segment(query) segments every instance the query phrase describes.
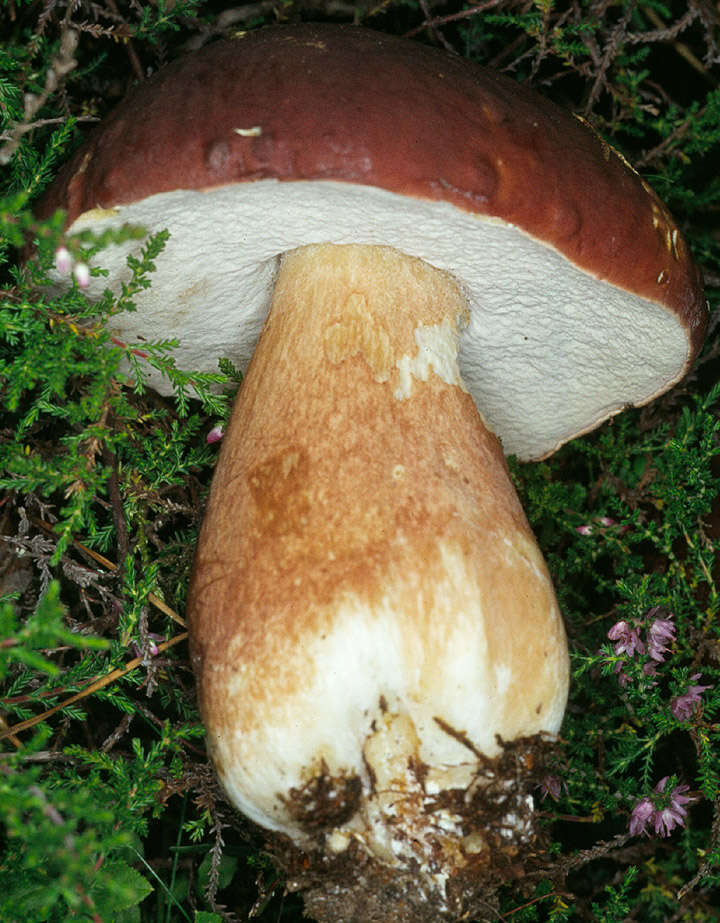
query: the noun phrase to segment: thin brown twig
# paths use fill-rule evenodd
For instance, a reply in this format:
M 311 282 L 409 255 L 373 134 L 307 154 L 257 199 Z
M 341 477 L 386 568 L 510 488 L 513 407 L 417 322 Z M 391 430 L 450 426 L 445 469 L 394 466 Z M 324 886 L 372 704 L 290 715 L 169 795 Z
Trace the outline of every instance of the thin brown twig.
M 22 741 L 14 734 L 10 730 L 9 726 L 2 716 L 0 716 L 0 732 L 8 732 L 7 737 L 16 748 L 22 747 Z
M 130 38 L 127 38 L 124 44 L 131 64 L 132 69 L 137 79 L 142 83 L 145 79 L 145 74 L 143 70 L 142 65 Z M 114 0 L 107 0 L 108 7 L 117 15 L 121 22 L 123 21 Z
M 68 121 L 66 117 L 57 117 L 40 119 L 27 123 L 22 123 L 15 126 L 12 131 L 7 131 L 0 133 L 0 141 L 4 142 L 8 142 L 30 131 L 51 125 L 63 124 Z M 76 116 L 75 122 L 96 122 L 100 120 L 94 116 L 87 115 L 85 116 Z
M 561 898 L 565 896 L 562 892 L 554 890 L 545 894 L 538 896 L 515 908 L 511 911 L 503 916 L 502 920 L 509 920 L 517 913 L 530 907 L 537 903 L 548 899 L 549 898 Z
M 467 9 L 455 13 L 437 17 L 425 22 L 409 31 L 405 33 L 403 37 L 410 38 L 416 35 L 424 29 L 430 27 L 435 28 L 448 23 L 470 18 L 480 13 L 498 6 L 503 0 L 483 0 L 483 2 L 478 3 Z
M 682 58 L 712 86 L 719 87 L 720 83 L 694 54 L 686 44 L 674 38 L 700 16 L 700 11 L 696 9 L 691 9 L 679 20 L 669 28 L 655 10 L 643 7 L 643 11 L 646 16 L 657 28 L 656 33 L 647 33 L 628 37 L 631 42 L 665 41 L 670 43 L 678 55 Z
M 432 37 L 441 43 L 446 50 L 453 54 L 457 54 L 455 50 L 440 30 L 437 25 L 433 24 L 433 17 L 429 5 L 428 0 L 419 0 L 421 9 L 426 21 L 428 30 Z
M 693 116 L 689 117 L 680 124 L 661 142 L 647 152 L 640 158 L 635 160 L 635 165 L 637 169 L 641 169 L 647 166 L 658 157 L 664 154 L 667 149 L 684 135 L 693 123 Z M 703 114 L 704 106 L 694 117 L 694 119 Z
M 62 85 L 66 76 L 77 66 L 75 52 L 78 42 L 78 33 L 70 28 L 65 28 L 61 35 L 58 54 L 52 59 L 46 74 L 44 87 L 40 93 L 24 93 L 24 112 L 22 120 L 12 124 L 8 133 L 9 137 L 0 149 L 0 166 L 10 163 L 21 143 L 22 136 L 36 124 L 35 117 L 49 99 Z
M 605 49 L 586 104 L 584 113 L 587 117 L 593 110 L 602 91 L 606 86 L 606 75 L 619 51 L 627 35 L 627 30 L 637 5 L 637 0 L 630 0 L 623 15 L 614 28 L 606 44 Z
M 88 685 L 84 689 L 39 715 L 16 724 L 0 732 L 0 741 L 29 729 L 46 720 L 58 712 L 91 695 L 142 665 L 144 658 L 140 656 L 131 660 L 123 667 L 114 669 L 104 676 Z M 158 652 L 162 652 L 187 639 L 189 633 L 184 632 L 158 645 Z

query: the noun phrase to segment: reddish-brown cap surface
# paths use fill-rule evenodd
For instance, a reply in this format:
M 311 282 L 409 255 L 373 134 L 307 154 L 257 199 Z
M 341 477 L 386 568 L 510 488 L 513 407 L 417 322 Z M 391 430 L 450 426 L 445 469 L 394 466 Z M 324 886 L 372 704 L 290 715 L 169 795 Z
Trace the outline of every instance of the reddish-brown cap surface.
M 509 313 L 516 317 L 512 364 L 538 365 L 538 380 L 526 379 L 511 401 L 522 404 L 521 392 L 541 385 L 554 350 L 521 358 L 521 342 L 554 336 L 560 314 L 577 318 L 577 335 L 590 326 L 592 343 L 566 364 L 568 336 L 561 334 L 555 352 L 563 372 L 555 385 L 558 414 L 568 395 L 568 381 L 579 378 L 586 363 L 608 343 L 610 352 L 599 359 L 612 365 L 615 314 L 659 307 L 677 329 L 672 351 L 645 383 L 636 384 L 632 374 L 633 386 L 614 395 L 603 384 L 597 407 L 584 397 L 582 414 L 538 438 L 516 439 L 512 431 L 531 425 L 537 406 L 507 426 L 499 409 L 504 383 L 487 381 L 476 365 L 496 362 L 482 342 L 482 359 L 468 358 L 471 390 L 510 450 L 529 457 L 545 454 L 574 434 L 591 428 L 627 404 L 647 401 L 683 375 L 701 344 L 707 315 L 699 275 L 670 215 L 642 179 L 583 122 L 501 75 L 439 51 L 360 28 L 312 25 L 264 30 L 212 45 L 171 65 L 141 86 L 103 123 L 62 174 L 41 205 L 41 213 L 67 208 L 70 225 L 92 208 L 112 209 L 178 190 L 212 191 L 238 184 L 278 181 L 294 185 L 325 182 L 317 199 L 299 199 L 296 211 L 312 213 L 307 238 L 271 244 L 286 247 L 326 240 L 318 215 L 328 185 L 371 187 L 421 203 L 438 203 L 459 216 L 483 216 L 483 234 L 499 223 L 558 255 L 583 274 L 629 296 L 627 307 L 608 310 L 610 329 L 600 332 L 602 291 L 566 293 L 556 262 L 538 279 L 533 257 L 530 281 L 510 243 L 491 245 L 493 265 L 504 257 L 504 301 L 488 312 L 504 315 L 503 330 L 511 328 Z M 359 241 L 395 245 L 455 273 L 468 290 L 473 312 L 483 310 L 485 288 L 497 286 L 483 264 L 484 241 L 449 227 L 447 240 L 407 241 L 389 222 L 387 235 L 372 239 L 359 221 Z M 546 290 L 538 321 L 524 310 L 532 290 Z M 656 338 L 644 327 L 620 335 L 621 353 L 632 342 Z M 266 232 L 245 224 L 242 242 Z M 120 209 L 116 220 L 133 220 L 133 212 Z M 640 348 L 637 364 L 653 364 Z M 362 212 L 353 196 L 346 208 Z M 424 222 L 419 212 L 408 224 Z M 244 223 L 241 204 L 235 222 Z M 342 228 L 342 243 L 352 236 Z M 594 306 L 581 318 L 587 301 Z M 471 278 L 476 263 L 480 279 Z

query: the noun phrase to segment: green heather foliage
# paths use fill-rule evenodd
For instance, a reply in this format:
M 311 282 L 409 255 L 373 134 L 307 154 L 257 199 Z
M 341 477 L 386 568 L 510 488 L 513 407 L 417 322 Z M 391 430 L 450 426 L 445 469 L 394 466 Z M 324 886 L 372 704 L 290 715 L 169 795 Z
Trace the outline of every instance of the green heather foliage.
M 249 4 L 201 0 L 77 0 L 4 0 L 0 14 L 0 920 L 12 921 L 301 921 L 302 910 L 264 854 L 262 838 L 225 803 L 206 760 L 181 619 L 192 554 L 216 452 L 204 436 L 226 417 L 241 376 L 223 356 L 215 376 L 175 367 L 172 342 L 114 343 L 102 322 L 119 311 L 134 311 L 133 298 L 149 284 L 166 239 L 131 227 L 111 236 L 64 238 L 61 215 L 38 224 L 31 206 L 81 139 L 134 82 L 193 47 L 264 23 L 308 19 L 352 21 L 446 46 L 522 79 L 585 117 L 633 163 L 667 201 L 705 273 L 712 318 L 707 345 L 692 374 L 671 393 L 643 409 L 631 410 L 542 463 L 512 466 L 513 476 L 554 576 L 568 631 L 574 675 L 558 763 L 537 796 L 548 839 L 543 872 L 502 891 L 497 919 L 521 921 L 719 920 L 720 916 L 720 390 L 720 16 L 716 3 L 619 0 L 615 3 L 493 0 L 473 5 L 405 1 L 370 5 L 278 0 Z M 57 292 L 47 275 L 59 245 L 100 275 L 104 247 L 131 235 L 144 241 L 125 290 L 90 304 L 78 283 Z M 162 370 L 174 387 L 175 399 L 162 398 L 143 385 L 149 365 Z

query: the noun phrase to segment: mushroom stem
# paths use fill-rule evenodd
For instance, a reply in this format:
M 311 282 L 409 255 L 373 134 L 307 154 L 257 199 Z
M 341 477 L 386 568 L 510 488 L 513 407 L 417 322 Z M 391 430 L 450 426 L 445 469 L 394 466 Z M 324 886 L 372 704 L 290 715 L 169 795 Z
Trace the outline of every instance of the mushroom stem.
M 449 877 L 484 849 L 487 836 L 442 795 L 462 791 L 467 805 L 482 766 L 484 785 L 503 742 L 559 729 L 567 694 L 567 645 L 550 579 L 512 485 L 499 442 L 484 424 L 459 375 L 456 346 L 468 309 L 453 277 L 387 247 L 319 245 L 295 250 L 282 258 L 271 309 L 223 442 L 198 548 L 189 604 L 196 670 L 208 741 L 221 781 L 233 802 L 257 823 L 286 834 L 298 845 L 338 855 L 353 845 L 388 868 L 416 869 L 427 887 L 441 893 Z M 517 807 L 506 809 L 505 827 L 527 834 Z

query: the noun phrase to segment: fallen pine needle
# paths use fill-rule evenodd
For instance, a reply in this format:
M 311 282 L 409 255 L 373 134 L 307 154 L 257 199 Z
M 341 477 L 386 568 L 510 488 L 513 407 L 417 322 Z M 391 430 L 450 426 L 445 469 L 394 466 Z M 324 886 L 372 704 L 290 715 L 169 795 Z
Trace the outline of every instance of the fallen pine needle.
M 11 738 L 15 735 L 32 727 L 47 719 L 59 711 L 77 702 L 101 689 L 140 666 L 143 661 L 143 657 L 136 657 L 121 668 L 116 668 L 104 676 L 92 682 L 82 690 L 55 706 L 36 716 L 9 727 L 5 730 L 0 731 L 0 740 Z M 187 631 L 182 633 L 158 645 L 158 653 L 162 652 L 185 640 L 188 635 Z

